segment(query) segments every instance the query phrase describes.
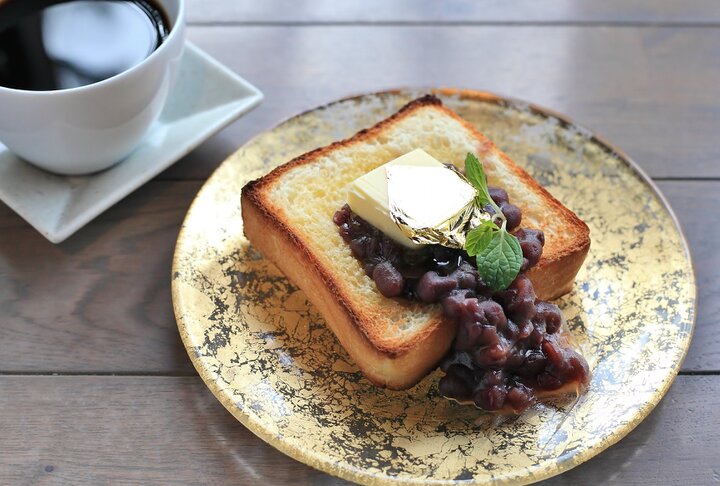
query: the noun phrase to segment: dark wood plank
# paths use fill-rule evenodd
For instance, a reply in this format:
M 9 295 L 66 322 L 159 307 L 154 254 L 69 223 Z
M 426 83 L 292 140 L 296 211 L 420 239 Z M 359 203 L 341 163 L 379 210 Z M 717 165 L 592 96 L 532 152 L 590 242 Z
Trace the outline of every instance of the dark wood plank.
M 698 292 L 697 319 L 691 348 L 683 364 L 683 371 L 720 371 L 720 253 L 717 249 L 717 243 L 720 239 L 720 207 L 718 196 L 720 189 L 720 182 L 686 181 L 658 182 L 660 188 L 674 209 L 689 243 L 694 263 Z
M 154 181 L 148 184 L 90 224 L 66 242 L 56 246 L 48 242 L 5 206 L 0 206 L 0 371 L 39 372 L 96 372 L 195 374 L 180 342 L 171 306 L 169 279 L 173 249 L 179 227 L 200 183 L 191 181 L 183 182 Z M 720 253 L 715 251 L 715 242 L 720 240 L 720 214 L 716 200 L 720 182 L 673 182 L 660 183 L 684 225 L 695 259 L 700 294 L 696 330 L 692 348 L 683 366 L 684 371 L 720 370 L 720 303 L 717 298 L 720 291 Z
M 216 136 L 163 175 L 176 178 L 205 178 L 223 158 L 254 135 L 299 112 L 345 96 L 397 87 L 450 86 L 489 90 L 538 103 L 564 113 L 600 133 L 631 155 L 654 177 L 720 177 L 720 148 L 715 139 L 720 130 L 720 63 L 710 61 L 718 57 L 718 30 L 710 28 L 540 27 L 457 26 L 423 27 L 324 26 L 320 27 L 246 26 L 238 27 L 190 27 L 189 38 L 263 90 L 267 97 L 259 108 Z
M 4 432 L 0 445 L 0 478 L 4 484 L 212 484 L 216 485 L 259 484 L 347 484 L 283 456 L 257 438 L 234 419 L 212 396 L 198 378 L 146 377 L 20 377 L 0 376 L 0 429 Z M 717 479 L 717 444 L 720 439 L 720 419 L 717 408 L 709 405 L 708 398 L 720 394 L 720 376 L 706 377 L 680 377 L 658 408 L 630 435 L 612 448 L 577 468 L 544 484 L 633 484 L 637 485 L 708 484 Z
M 483 22 L 515 23 L 520 22 L 546 23 L 589 22 L 638 23 L 676 22 L 689 23 L 704 23 L 720 21 L 720 10 L 715 0 L 686 0 L 679 2 L 672 0 L 608 0 L 601 2 L 579 2 L 571 0 L 547 0 L 540 3 L 533 0 L 517 0 L 512 2 L 492 1 L 451 0 L 440 2 L 429 0 L 397 0 L 390 2 L 379 0 L 346 0 L 339 2 L 332 0 L 316 0 L 312 2 L 298 2 L 294 0 L 266 0 L 261 2 L 228 0 L 190 0 L 188 4 L 188 17 L 190 22 L 224 22 L 251 23 L 274 22 L 292 23 L 357 22 L 371 23 L 382 22 L 446 22 L 450 23 Z
M 62 244 L 54 246 L 0 202 L 0 366 L 2 371 L 59 371 L 193 373 L 193 369 L 181 344 L 174 321 L 170 293 L 170 273 L 173 250 L 181 222 L 201 182 L 151 183 L 137 191 Z
M 0 424 L 4 437 L 0 442 L 0 479 L 3 484 L 122 484 L 126 485 L 273 484 L 314 484 L 316 479 L 328 482 L 323 474 L 289 459 L 261 441 L 234 419 L 213 397 L 199 378 L 139 377 L 0 377 Z

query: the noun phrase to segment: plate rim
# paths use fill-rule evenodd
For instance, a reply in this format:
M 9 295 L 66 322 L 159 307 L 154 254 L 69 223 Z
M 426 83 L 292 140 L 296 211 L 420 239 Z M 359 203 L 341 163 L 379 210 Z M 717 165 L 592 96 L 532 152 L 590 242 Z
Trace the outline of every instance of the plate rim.
M 285 118 L 250 138 L 218 166 L 203 184 L 189 206 L 179 232 L 173 254 L 171 278 L 171 294 L 175 318 L 183 345 L 194 367 L 207 387 L 219 402 L 246 428 L 269 445 L 291 458 L 328 474 L 361 484 L 374 485 L 386 484 L 405 485 L 431 484 L 436 485 L 481 485 L 489 483 L 471 480 L 403 478 L 369 473 L 365 470 L 324 460 L 316 454 L 308 453 L 306 449 L 294 446 L 276 436 L 234 404 L 231 400 L 209 375 L 187 339 L 189 335 L 183 315 L 181 294 L 177 283 L 180 263 L 181 243 L 185 236 L 186 225 L 199 199 L 218 175 L 219 169 L 236 153 L 266 134 L 291 121 L 310 113 L 341 103 L 373 96 L 381 97 L 410 93 L 428 93 L 472 99 L 501 106 L 525 108 L 535 115 L 548 119 L 553 118 L 558 120 L 564 128 L 575 128 L 583 133 L 609 154 L 614 156 L 634 172 L 637 177 L 651 190 L 671 219 L 682 243 L 682 249 L 689 266 L 692 299 L 686 345 L 662 386 L 653 395 L 637 412 L 629 422 L 613 431 L 607 438 L 594 446 L 575 455 L 559 458 L 554 467 L 546 467 L 534 470 L 532 476 L 527 474 L 498 480 L 515 484 L 526 484 L 547 479 L 563 473 L 591 459 L 623 439 L 650 414 L 664 397 L 676 379 L 690 348 L 695 328 L 697 313 L 697 282 L 694 262 L 686 236 L 671 206 L 660 189 L 643 169 L 626 153 L 597 132 L 563 114 L 549 108 L 514 97 L 483 90 L 445 87 L 433 88 L 400 87 L 396 88 L 350 95 L 304 110 Z

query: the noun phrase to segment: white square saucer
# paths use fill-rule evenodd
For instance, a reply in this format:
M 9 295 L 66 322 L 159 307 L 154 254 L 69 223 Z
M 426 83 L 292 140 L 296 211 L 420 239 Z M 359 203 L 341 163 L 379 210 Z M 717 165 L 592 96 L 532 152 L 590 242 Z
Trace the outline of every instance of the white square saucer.
M 0 199 L 15 211 L 50 241 L 56 243 L 63 241 L 98 215 L 168 167 L 218 131 L 259 104 L 263 98 L 262 92 L 189 42 L 185 47 L 176 83 L 169 96 L 159 120 L 153 125 L 140 145 L 126 159 L 109 169 L 89 176 L 60 176 L 43 171 L 19 159 L 0 143 Z

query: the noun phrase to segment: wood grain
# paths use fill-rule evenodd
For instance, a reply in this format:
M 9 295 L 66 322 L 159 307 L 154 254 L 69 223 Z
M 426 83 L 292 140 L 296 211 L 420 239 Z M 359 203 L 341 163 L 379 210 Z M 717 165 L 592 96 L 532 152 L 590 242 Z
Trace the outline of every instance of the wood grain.
M 4 205 L 0 207 L 0 372 L 127 373 L 157 373 L 194 375 L 194 370 L 181 345 L 172 312 L 169 281 L 173 247 L 184 215 L 201 183 L 192 181 L 155 181 L 148 184 L 90 224 L 65 243 L 55 246 L 45 240 Z M 697 323 L 692 349 L 683 366 L 684 371 L 720 370 L 720 301 L 720 253 L 715 250 L 715 242 L 720 240 L 720 213 L 716 201 L 720 181 L 674 181 L 660 183 L 685 228 L 696 260 L 696 269 L 700 291 Z
M 185 213 L 201 183 L 190 181 L 178 183 L 165 182 L 146 185 L 59 246 L 51 244 L 4 205 L 0 206 L 0 370 L 31 372 L 45 371 L 193 373 L 193 369 L 181 344 L 173 316 L 170 293 L 171 262 L 175 240 Z
M 162 177 L 183 178 L 206 178 L 219 162 L 252 136 L 297 113 L 345 96 L 397 87 L 450 86 L 488 90 L 530 101 L 563 113 L 599 132 L 629 154 L 654 177 L 720 177 L 720 146 L 715 139 L 720 130 L 720 63 L 712 61 L 718 57 L 718 31 L 711 28 L 662 28 L 582 27 L 424 26 L 386 27 L 364 26 L 247 26 L 239 27 L 190 27 L 188 38 L 260 88 L 267 95 L 263 104 L 166 172 Z
M 607 0 L 600 2 L 579 2 L 571 0 L 547 0 L 540 2 L 533 0 L 516 0 L 512 2 L 493 1 L 447 0 L 440 2 L 429 0 L 343 0 L 341 9 L 336 0 L 315 0 L 311 2 L 299 2 L 295 0 L 265 0 L 260 2 L 229 0 L 190 0 L 188 4 L 188 17 L 190 22 L 253 23 L 338 23 L 391 23 L 424 22 L 466 23 L 470 22 L 499 23 L 586 23 L 608 22 L 626 24 L 671 22 L 703 24 L 720 21 L 720 10 L 715 0 Z
M 677 215 L 689 243 L 694 264 L 698 291 L 697 319 L 691 347 L 683 365 L 684 371 L 709 371 L 720 372 L 720 253 L 717 248 L 720 237 L 720 206 L 718 196 L 720 189 L 720 182 L 686 181 L 668 181 L 657 183 Z
M 24 377 L 2 376 L 0 380 L 0 429 L 4 438 L 0 442 L 0 483 L 5 484 L 118 484 L 133 485 L 156 484 L 202 484 L 225 485 L 254 484 L 303 485 L 307 484 L 336 485 L 345 483 L 287 458 L 254 436 L 222 408 L 197 377 Z M 569 472 L 544 484 L 710 484 L 716 477 L 717 444 L 720 439 L 720 418 L 716 407 L 711 407 L 708 398 L 720 394 L 720 376 L 706 377 L 680 377 L 656 410 L 630 435 L 605 453 Z
M 656 178 L 720 179 L 720 42 L 720 8 L 716 0 L 611 0 L 596 2 L 518 0 L 513 2 L 457 0 L 357 0 L 300 2 L 296 0 L 188 0 L 189 38 L 265 92 L 264 103 L 60 245 L 52 245 L 0 202 L 0 484 L 297 484 L 340 485 L 346 483 L 291 460 L 256 438 L 220 406 L 197 376 L 180 342 L 172 313 L 169 280 L 173 248 L 184 214 L 205 177 L 242 143 L 289 116 L 344 96 L 403 86 L 450 86 L 484 89 L 532 101 L 564 113 L 616 143 Z M 543 485 L 608 484 L 708 484 L 720 481 L 717 463 L 720 416 L 713 400 L 720 394 L 720 257 L 716 247 L 720 237 L 720 180 L 674 180 L 659 182 L 684 227 L 695 259 L 699 299 L 695 338 L 682 370 L 714 376 L 680 376 L 658 408 L 628 437 L 598 457 Z M 99 376 L 31 376 L 51 373 L 103 375 Z M 113 374 L 168 375 L 175 376 L 104 376 Z

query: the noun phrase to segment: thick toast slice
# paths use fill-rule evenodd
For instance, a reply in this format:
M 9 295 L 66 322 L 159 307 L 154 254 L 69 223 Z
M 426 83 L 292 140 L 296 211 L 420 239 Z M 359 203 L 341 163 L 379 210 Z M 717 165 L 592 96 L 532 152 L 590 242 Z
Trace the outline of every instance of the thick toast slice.
M 506 188 L 512 202 L 521 208 L 523 215 L 522 227 L 543 229 L 546 241 L 541 262 L 529 272 L 539 299 L 555 298 L 569 291 L 590 246 L 589 229 L 573 212 L 566 208 L 472 126 L 446 107 L 435 96 L 425 96 L 410 103 L 392 116 L 350 138 L 309 152 L 277 168 L 264 177 L 249 183 L 242 189 L 242 210 L 245 235 L 263 255 L 277 265 L 293 283 L 303 290 L 325 319 L 344 347 L 369 380 L 378 385 L 394 389 L 405 389 L 415 384 L 434 368 L 450 347 L 455 334 L 455 324 L 442 316 L 441 306 L 383 297 L 341 238 L 332 216 L 346 201 L 346 186 L 356 178 L 385 163 L 416 148 L 421 148 L 439 160 L 458 164 L 461 168 L 467 152 L 476 153 L 484 165 L 490 185 Z

